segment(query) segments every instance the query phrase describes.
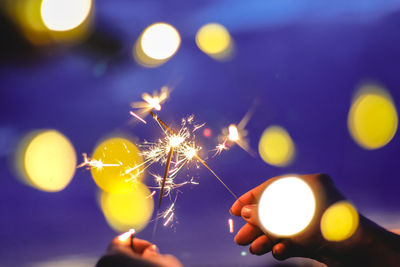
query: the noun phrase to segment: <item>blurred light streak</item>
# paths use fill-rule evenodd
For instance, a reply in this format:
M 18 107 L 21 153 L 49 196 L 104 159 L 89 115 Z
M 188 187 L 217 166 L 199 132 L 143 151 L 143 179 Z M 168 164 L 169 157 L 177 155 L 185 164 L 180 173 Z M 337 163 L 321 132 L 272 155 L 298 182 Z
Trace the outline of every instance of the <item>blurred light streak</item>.
M 351 237 L 358 228 L 359 221 L 359 217 L 357 212 L 353 205 L 346 201 L 341 201 L 332 205 L 325 210 L 322 216 L 320 226 L 322 235 L 326 240 L 338 242 L 343 241 Z
M 148 223 L 152 215 L 154 207 L 153 199 L 148 197 L 150 192 L 146 185 L 136 180 L 130 192 L 122 193 L 113 193 L 101 192 L 100 199 L 100 205 L 104 215 L 108 223 L 115 231 L 120 232 L 127 231 L 132 228 L 137 232 L 141 231 Z
M 177 51 L 180 45 L 181 40 L 180 36 L 178 32 L 172 25 L 165 23 L 154 23 L 145 29 L 141 35 L 138 39 L 134 46 L 133 53 L 135 60 L 141 65 L 147 67 L 157 67 L 163 64 L 171 58 Z
M 132 111 L 130 111 L 130 114 L 136 118 L 140 121 L 144 123 L 145 124 L 147 124 L 147 122 L 142 118 L 138 115 Z
M 15 162 L 19 176 L 23 182 L 42 191 L 51 192 L 57 192 L 63 190 L 71 181 L 74 175 L 77 160 L 75 150 L 70 141 L 62 134 L 55 130 L 44 130 L 42 131 L 34 131 L 27 135 L 20 143 L 17 150 Z
M 294 157 L 295 153 L 295 147 L 293 142 L 290 136 L 287 131 L 283 128 L 279 126 L 270 126 L 263 132 L 259 142 L 258 150 L 261 157 L 265 162 L 271 165 L 282 167 L 289 165 L 292 161 Z
M 348 125 L 349 131 L 354 140 L 362 147 L 366 149 L 377 149 L 382 147 L 389 143 L 396 133 L 398 126 L 398 116 L 396 108 L 391 96 L 385 89 L 380 86 L 372 84 L 366 84 L 359 89 L 351 106 L 348 116 Z
M 309 224 L 314 216 L 316 205 L 315 197 L 313 192 L 306 182 L 296 177 L 284 177 L 273 182 L 263 192 L 260 199 L 258 209 L 258 215 L 262 226 L 266 231 L 278 236 L 292 236 L 304 230 Z
M 68 31 L 73 29 L 79 26 L 86 20 L 89 15 L 92 8 L 92 0 L 42 0 L 41 7 L 41 16 L 44 23 L 47 28 L 53 31 Z
M 119 137 L 112 137 L 100 143 L 96 148 L 90 161 L 84 157 L 84 162 L 79 166 L 87 166 L 91 167 L 91 173 L 94 180 L 101 189 L 107 192 L 117 193 L 120 192 L 128 192 L 132 190 L 135 181 L 141 181 L 143 178 L 143 170 L 144 172 L 143 161 L 139 149 L 130 141 L 127 139 Z
M 229 231 L 231 233 L 235 232 L 234 231 L 234 226 L 233 221 L 230 217 L 230 219 L 228 219 Z
M 78 267 L 90 267 L 95 266 L 96 262 L 98 261 L 98 257 L 92 257 L 81 255 L 70 255 L 68 256 L 64 256 L 61 258 L 55 258 L 51 259 L 43 260 L 39 262 L 31 262 L 30 261 L 29 266 L 34 267 L 53 267 L 55 266 L 60 267 L 72 267 L 70 266 Z
M 199 49 L 211 57 L 217 60 L 226 60 L 231 58 L 233 54 L 234 48 L 234 44 L 229 32 L 223 25 L 216 23 L 210 23 L 201 27 L 198 31 L 196 35 L 196 43 Z

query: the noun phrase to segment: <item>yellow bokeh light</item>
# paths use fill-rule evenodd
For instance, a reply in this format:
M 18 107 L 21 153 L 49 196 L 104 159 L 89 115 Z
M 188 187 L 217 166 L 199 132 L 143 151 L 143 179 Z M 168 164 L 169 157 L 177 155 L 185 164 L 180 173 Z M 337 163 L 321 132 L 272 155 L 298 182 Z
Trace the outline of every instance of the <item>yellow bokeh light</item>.
M 348 127 L 352 137 L 359 145 L 366 149 L 377 149 L 384 146 L 391 141 L 397 131 L 398 123 L 398 115 L 395 106 L 389 93 L 379 86 L 373 85 L 366 85 L 360 89 L 350 109 L 348 117 Z
M 269 164 L 281 167 L 286 166 L 292 161 L 295 154 L 295 147 L 293 142 L 290 136 L 285 129 L 279 126 L 270 126 L 263 132 L 261 138 L 259 142 L 259 153 L 262 159 Z
M 116 166 L 105 166 L 102 168 L 92 168 L 91 170 L 92 176 L 96 183 L 102 190 L 115 193 L 118 192 L 128 192 L 132 190 L 133 186 L 133 182 L 137 180 L 141 181 L 143 177 L 142 168 L 138 168 L 130 172 L 126 171 L 142 163 L 143 161 L 139 153 L 139 149 L 131 142 L 125 138 L 115 137 L 104 141 L 97 146 L 92 156 L 93 159 L 101 162 L 106 165 L 118 165 Z
M 304 230 L 309 224 L 314 216 L 316 204 L 314 194 L 308 184 L 299 178 L 295 177 L 286 177 L 277 180 L 269 185 L 262 194 L 259 202 L 258 211 L 258 215 L 261 225 L 265 230 L 278 236 L 292 236 Z
M 172 26 L 168 24 L 164 23 L 155 23 L 146 28 L 143 33 L 140 41 L 143 52 L 149 57 L 156 60 L 164 60 L 169 58 L 173 56 L 179 48 L 181 40 L 178 31 Z
M 152 68 L 160 66 L 166 62 L 175 54 L 178 49 L 180 45 L 181 40 L 178 31 L 172 26 L 168 24 L 164 23 L 155 23 L 146 28 L 136 42 L 133 48 L 133 55 L 136 62 L 145 67 Z
M 21 177 L 25 183 L 43 191 L 50 192 L 57 192 L 63 190 L 71 181 L 76 169 L 76 154 L 74 148 L 68 139 L 63 135 L 57 131 L 53 130 L 47 130 L 45 131 L 39 131 L 31 134 L 22 141 L 20 145 L 19 152 L 17 156 L 17 164 L 19 165 Z
M 44 23 L 47 28 L 54 31 L 68 31 L 73 29 L 79 26 L 86 20 L 89 15 L 92 8 L 92 0 L 42 0 L 41 7 L 41 16 Z
M 357 212 L 355 208 L 349 203 L 345 201 L 341 201 L 330 206 L 324 213 L 321 219 L 321 232 L 324 238 L 329 241 L 343 241 L 349 238 L 353 235 L 357 228 L 359 223 L 359 217 Z
M 119 232 L 127 231 L 132 227 L 137 233 L 146 226 L 152 215 L 154 207 L 153 199 L 150 195 L 150 192 L 146 186 L 140 182 L 135 182 L 132 192 L 122 193 L 112 193 L 102 192 L 100 198 L 100 204 L 105 217 L 109 225 L 115 230 Z
M 228 30 L 222 25 L 217 23 L 210 23 L 201 27 L 198 31 L 196 35 L 196 43 L 200 50 L 212 57 L 216 59 L 226 59 L 232 54 L 233 50 L 233 42 Z

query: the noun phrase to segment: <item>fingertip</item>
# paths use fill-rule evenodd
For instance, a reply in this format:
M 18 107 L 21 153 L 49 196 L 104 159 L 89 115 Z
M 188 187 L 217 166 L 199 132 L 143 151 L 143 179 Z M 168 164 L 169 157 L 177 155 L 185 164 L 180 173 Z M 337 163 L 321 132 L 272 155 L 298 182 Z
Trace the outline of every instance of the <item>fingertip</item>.
M 235 201 L 231 207 L 229 211 L 231 215 L 238 216 L 240 216 L 241 210 L 241 206 L 238 206 L 238 201 Z
M 279 243 L 275 245 L 274 245 L 272 249 L 272 253 L 275 259 L 279 260 L 281 261 L 286 259 L 290 257 L 289 256 L 287 252 L 287 248 L 285 244 L 283 243 Z

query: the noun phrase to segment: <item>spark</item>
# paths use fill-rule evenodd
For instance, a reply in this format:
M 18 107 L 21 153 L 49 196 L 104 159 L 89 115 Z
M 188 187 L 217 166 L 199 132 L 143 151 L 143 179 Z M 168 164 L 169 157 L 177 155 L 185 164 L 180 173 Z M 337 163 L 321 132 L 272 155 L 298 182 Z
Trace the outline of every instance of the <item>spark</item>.
M 229 232 L 232 233 L 234 232 L 234 227 L 233 220 L 230 218 L 228 221 L 229 228 Z
M 229 149 L 226 144 L 227 140 L 225 140 L 220 144 L 218 144 L 214 150 L 215 151 L 216 151 L 214 155 L 212 156 L 214 157 L 221 154 L 223 152 L 221 151 L 227 150 Z
M 196 125 L 194 127 L 193 132 L 194 132 L 201 128 L 205 126 L 206 123 L 202 123 L 204 124 Z
M 249 143 L 246 137 L 248 133 L 245 128 L 249 121 L 252 115 L 254 107 L 254 103 L 253 106 L 246 114 L 238 124 L 230 124 L 227 128 L 223 129 L 222 134 L 219 138 L 222 142 L 216 146 L 215 150 L 216 152 L 213 157 L 218 155 L 222 153 L 222 151 L 231 149 L 229 148 L 235 144 L 236 144 L 244 150 L 253 156 L 254 152 L 249 148 Z
M 142 118 L 147 115 L 148 115 L 149 112 L 153 110 L 160 111 L 162 107 L 161 105 L 168 99 L 170 94 L 170 89 L 165 86 L 161 88 L 160 92 L 155 91 L 152 95 L 145 93 L 142 94 L 142 99 L 145 101 L 135 102 L 131 103 L 131 107 L 138 110 L 137 114 L 131 110 L 130 114 L 135 117 L 139 120 L 145 123 L 146 123 L 144 119 Z
M 170 222 L 174 215 L 174 213 L 171 213 L 170 215 L 163 225 L 166 226 L 167 226 L 169 222 Z
M 147 122 L 142 118 L 138 115 L 132 111 L 130 111 L 130 114 L 145 124 L 147 124 Z
M 151 194 L 148 196 L 147 197 L 147 198 L 151 198 L 155 195 L 156 191 L 154 189 Z
M 163 219 L 166 219 L 163 225 L 166 226 L 170 223 L 175 214 L 174 211 L 175 210 L 174 207 L 176 200 L 175 200 L 165 212 L 161 215 Z
M 79 166 L 78 164 L 77 168 L 85 167 L 85 166 L 90 169 L 91 168 L 95 168 L 98 170 L 104 169 L 102 168 L 104 167 L 113 167 L 122 166 L 122 163 L 114 164 L 108 164 L 104 163 L 100 160 L 90 159 L 85 152 L 81 155 L 83 156 L 83 161 Z
M 195 158 L 213 174 L 224 187 L 228 190 L 231 195 L 243 205 L 243 204 L 233 192 L 222 180 L 205 162 L 198 154 L 197 151 L 196 152 L 193 156 Z M 170 134 L 174 135 L 174 131 L 170 128 L 156 115 L 152 112 L 150 112 L 154 119 L 161 125 L 165 128 L 164 132 L 166 135 Z M 183 119 L 182 122 L 183 126 L 179 132 L 179 133 L 184 132 L 188 132 L 188 131 L 187 127 L 184 127 L 187 121 L 187 120 Z M 184 151 L 186 150 L 187 152 L 188 147 L 186 147 L 190 145 L 190 142 L 185 142 L 180 146 L 184 147 Z M 189 122 L 191 122 L 192 118 L 191 120 L 189 116 Z M 167 177 L 162 178 L 165 180 Z
M 164 133 L 164 138 L 159 139 L 157 142 L 146 142 L 141 146 L 142 150 L 141 154 L 145 160 L 144 163 L 150 165 L 157 162 L 165 165 L 164 173 L 163 177 L 157 175 L 153 175 L 160 191 L 158 205 L 159 209 L 161 206 L 162 198 L 169 195 L 172 190 L 185 184 L 188 182 L 177 184 L 173 182 L 180 170 L 188 163 L 189 163 L 201 148 L 195 144 L 193 133 L 193 130 L 190 130 L 188 125 L 193 123 L 194 118 L 192 115 L 186 119 L 182 119 L 181 129 L 176 133 L 169 128 L 163 121 L 159 119 L 157 115 L 151 112 L 152 117 L 157 121 Z

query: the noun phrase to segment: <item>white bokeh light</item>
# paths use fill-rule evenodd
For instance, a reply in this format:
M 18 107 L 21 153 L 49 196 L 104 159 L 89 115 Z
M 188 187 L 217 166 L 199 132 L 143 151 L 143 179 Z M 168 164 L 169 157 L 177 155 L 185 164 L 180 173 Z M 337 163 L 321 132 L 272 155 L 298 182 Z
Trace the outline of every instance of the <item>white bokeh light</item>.
M 291 236 L 300 232 L 306 228 L 313 218 L 315 210 L 315 198 L 312 191 L 306 182 L 296 177 L 285 177 L 274 182 L 267 187 L 261 196 L 258 209 L 258 214 L 261 225 L 268 231 L 278 236 Z
M 177 30 L 172 26 L 168 24 L 164 23 L 156 23 L 149 26 L 143 33 L 141 39 L 141 47 L 144 53 L 149 57 L 153 59 L 160 60 L 164 60 L 174 55 L 178 49 L 181 41 L 180 36 Z
M 77 27 L 83 23 L 86 19 L 91 11 L 92 5 L 92 0 L 43 0 L 41 6 L 41 16 L 44 23 L 47 28 L 54 31 L 66 31 L 71 30 Z

